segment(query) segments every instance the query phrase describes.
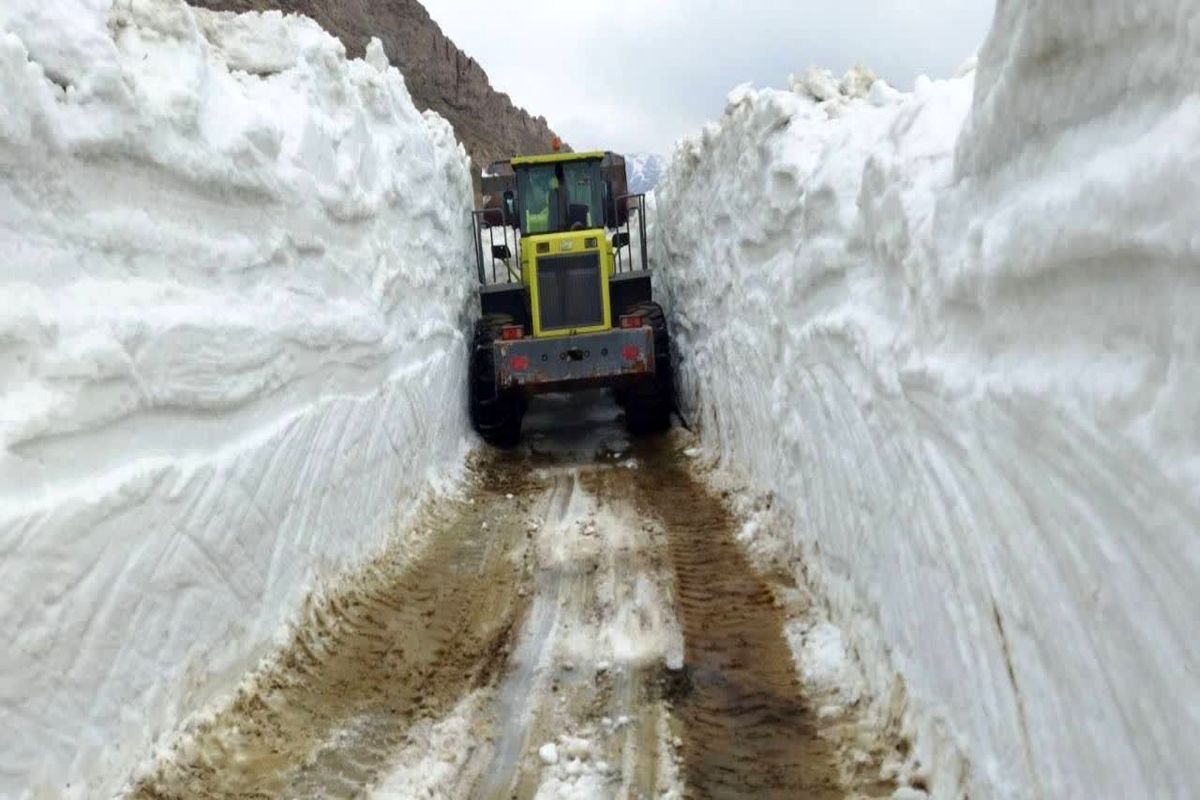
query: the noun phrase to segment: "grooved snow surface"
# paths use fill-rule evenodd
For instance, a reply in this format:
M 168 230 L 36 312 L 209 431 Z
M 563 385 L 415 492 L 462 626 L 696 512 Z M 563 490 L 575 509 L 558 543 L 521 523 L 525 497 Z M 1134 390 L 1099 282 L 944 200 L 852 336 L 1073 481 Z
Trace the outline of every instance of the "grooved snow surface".
M 937 797 L 1069 798 L 1188 797 L 1200 783 L 1200 641 L 1200 544 L 1200 240 L 1194 232 L 1200 192 L 1200 98 L 1194 93 L 1200 64 L 1200 3 L 1154 0 L 1133 5 L 1003 2 L 978 66 L 947 82 L 922 80 L 908 96 L 854 74 L 841 83 L 817 72 L 792 81 L 792 91 L 735 89 L 723 119 L 682 144 L 657 192 L 656 255 L 682 361 L 683 394 L 709 448 L 781 499 L 795 521 L 788 545 L 804 556 L 854 651 L 864 661 L 881 720 L 904 680 L 908 722 Z
M 221 691 L 264 653 L 304 594 L 338 570 L 376 551 L 431 479 L 460 460 L 464 441 L 462 333 L 470 296 L 470 180 L 465 156 L 444 120 L 419 113 L 376 41 L 363 61 L 346 61 L 342 46 L 308 20 L 276 14 L 231 16 L 192 10 L 176 0 L 65 0 L 57 3 L 9 0 L 0 9 L 0 351 L 0 627 L 6 644 L 0 662 L 0 796 L 40 790 L 108 794 L 156 739 Z

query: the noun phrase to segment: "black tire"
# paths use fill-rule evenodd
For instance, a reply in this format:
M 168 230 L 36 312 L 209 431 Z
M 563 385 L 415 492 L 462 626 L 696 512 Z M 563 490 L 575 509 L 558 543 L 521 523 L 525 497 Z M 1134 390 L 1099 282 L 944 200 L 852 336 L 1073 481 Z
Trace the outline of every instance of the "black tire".
M 469 393 L 470 417 L 472 425 L 485 442 L 493 446 L 506 449 L 514 447 L 520 442 L 521 427 L 525 409 L 525 399 L 519 395 L 498 393 L 497 388 L 493 345 L 502 326 L 512 323 L 512 318 L 506 315 L 486 315 L 476 322 L 469 366 Z
M 675 409 L 675 389 L 669 335 L 664 312 L 658 303 L 642 302 L 632 306 L 623 313 L 630 315 L 640 315 L 653 330 L 655 373 L 653 378 L 617 392 L 617 400 L 625 409 L 626 426 L 631 433 L 639 435 L 660 432 L 669 428 L 671 414 Z

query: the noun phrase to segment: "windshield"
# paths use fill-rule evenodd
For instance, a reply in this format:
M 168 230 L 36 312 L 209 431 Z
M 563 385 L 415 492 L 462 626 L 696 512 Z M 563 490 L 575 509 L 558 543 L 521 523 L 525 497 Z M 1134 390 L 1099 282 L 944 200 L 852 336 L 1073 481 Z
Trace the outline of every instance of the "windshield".
M 600 161 L 586 161 L 526 166 L 518 168 L 518 191 L 522 234 L 533 235 L 603 227 L 603 197 Z

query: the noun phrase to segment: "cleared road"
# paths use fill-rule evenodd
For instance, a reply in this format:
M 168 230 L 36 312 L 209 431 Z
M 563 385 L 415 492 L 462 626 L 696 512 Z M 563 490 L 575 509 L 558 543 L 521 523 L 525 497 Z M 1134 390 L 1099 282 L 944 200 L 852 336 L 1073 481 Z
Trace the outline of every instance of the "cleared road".
M 723 501 L 695 479 L 673 436 L 634 444 L 625 439 L 615 407 L 598 396 L 543 400 L 526 422 L 529 447 L 517 453 L 480 455 L 463 497 L 426 509 L 415 542 L 384 555 L 324 601 L 311 603 L 288 645 L 247 681 L 232 703 L 192 729 L 136 786 L 135 797 L 441 797 L 453 798 L 848 797 L 833 747 L 824 739 L 798 682 L 784 634 L 784 620 L 771 585 L 754 571 L 734 539 L 735 521 Z M 854 786 L 854 796 L 889 796 L 892 786 Z

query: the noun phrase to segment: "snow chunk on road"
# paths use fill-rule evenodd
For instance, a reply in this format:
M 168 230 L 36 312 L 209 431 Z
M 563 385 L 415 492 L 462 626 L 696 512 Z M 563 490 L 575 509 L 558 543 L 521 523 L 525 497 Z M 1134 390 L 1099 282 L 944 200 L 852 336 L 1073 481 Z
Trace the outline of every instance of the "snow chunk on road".
M 549 742 L 544 744 L 539 748 L 538 753 L 539 757 L 544 764 L 549 765 L 553 765 L 558 763 L 559 758 L 557 745 L 553 742 Z
M 835 698 L 843 706 L 856 703 L 859 699 L 860 672 L 848 653 L 845 637 L 841 629 L 825 620 L 811 623 L 803 619 L 794 619 L 785 628 L 785 634 L 802 679 L 807 689 L 813 694 Z
M 596 758 L 592 742 L 586 738 L 563 734 L 558 737 L 558 743 L 548 743 L 539 748 L 539 756 L 546 767 L 535 797 L 544 800 L 566 800 L 573 798 L 584 800 L 609 796 L 615 770 L 607 762 Z
M 0 659 L 0 709 L 8 768 L 0 771 L 0 795 L 59 794 L 67 783 L 97 795 L 115 792 L 134 760 L 253 665 L 317 582 L 377 551 L 429 480 L 459 461 L 464 440 L 462 331 L 470 300 L 470 179 L 465 156 L 446 121 L 416 110 L 400 76 L 371 44 L 371 62 L 347 61 L 342 45 L 307 18 L 277 14 L 212 14 L 172 0 L 9 0 L 0 6 L 0 321 L 0 629 L 8 645 Z

